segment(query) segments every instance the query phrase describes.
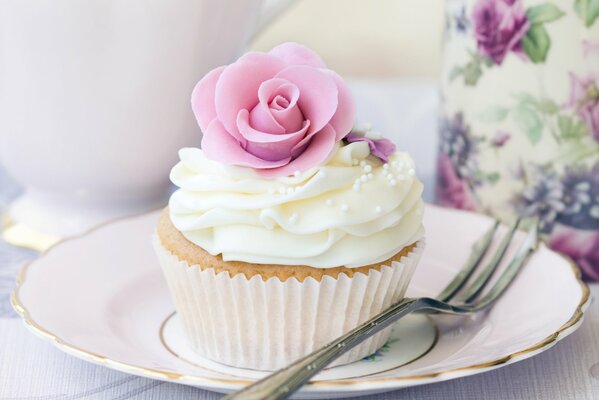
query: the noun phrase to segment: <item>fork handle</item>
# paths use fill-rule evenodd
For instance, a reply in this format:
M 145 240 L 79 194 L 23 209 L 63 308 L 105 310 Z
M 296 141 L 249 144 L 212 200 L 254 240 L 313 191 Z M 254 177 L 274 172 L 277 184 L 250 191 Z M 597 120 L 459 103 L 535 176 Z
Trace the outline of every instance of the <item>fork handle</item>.
M 300 359 L 287 367 L 276 372 L 238 391 L 223 398 L 227 400 L 243 400 L 264 399 L 273 400 L 286 398 L 298 389 L 312 377 L 338 357 L 392 324 L 406 315 L 430 307 L 421 299 L 415 299 L 407 298 L 342 336 L 331 342 L 327 345 Z

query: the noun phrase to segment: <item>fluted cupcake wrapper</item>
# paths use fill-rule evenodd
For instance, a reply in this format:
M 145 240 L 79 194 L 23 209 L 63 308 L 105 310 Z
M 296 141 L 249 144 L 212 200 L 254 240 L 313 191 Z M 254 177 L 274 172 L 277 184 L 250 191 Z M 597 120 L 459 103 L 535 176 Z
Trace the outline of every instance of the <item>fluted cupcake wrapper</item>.
M 322 346 L 377 314 L 402 298 L 423 250 L 424 244 L 421 240 L 412 251 L 398 262 L 394 261 L 391 266 L 382 266 L 379 270 L 373 269 L 367 274 L 358 273 L 351 277 L 341 273 L 337 278 L 325 276 L 319 281 L 310 277 L 301 282 L 292 277 L 282 282 L 276 277 L 264 281 L 258 274 L 249 279 L 240 273 L 231 278 L 227 272 L 216 274 L 213 268 L 199 268 L 179 259 L 162 246 L 156 234 L 153 242 L 176 308 L 193 349 L 203 356 L 217 362 L 237 367 L 261 370 L 274 370 L 282 367 Z M 346 353 L 331 365 L 340 365 L 358 360 L 373 353 L 385 343 L 391 333 L 388 328 Z

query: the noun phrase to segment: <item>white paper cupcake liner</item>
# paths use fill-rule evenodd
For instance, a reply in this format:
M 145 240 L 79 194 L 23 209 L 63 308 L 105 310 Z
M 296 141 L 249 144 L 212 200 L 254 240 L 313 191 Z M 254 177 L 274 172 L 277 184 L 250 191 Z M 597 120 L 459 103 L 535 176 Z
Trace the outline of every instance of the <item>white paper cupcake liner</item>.
M 283 282 L 276 278 L 270 278 L 265 281 L 257 275 L 248 280 L 242 273 L 231 278 L 227 272 L 216 274 L 213 268 L 202 269 L 180 260 L 161 245 L 159 238 L 155 235 L 153 243 L 174 301 L 175 307 L 183 324 L 192 348 L 201 355 L 214 361 L 237 367 L 261 370 L 276 370 L 324 345 L 385 309 L 402 298 L 423 250 L 424 242 L 420 241 L 411 252 L 390 266 L 383 266 L 379 271 L 372 269 L 367 275 L 359 273 L 350 278 L 342 273 L 336 279 L 325 275 L 320 282 L 309 277 L 302 282 L 292 277 Z M 385 343 L 390 333 L 389 327 L 346 353 L 331 365 L 340 365 L 355 361 L 373 353 Z

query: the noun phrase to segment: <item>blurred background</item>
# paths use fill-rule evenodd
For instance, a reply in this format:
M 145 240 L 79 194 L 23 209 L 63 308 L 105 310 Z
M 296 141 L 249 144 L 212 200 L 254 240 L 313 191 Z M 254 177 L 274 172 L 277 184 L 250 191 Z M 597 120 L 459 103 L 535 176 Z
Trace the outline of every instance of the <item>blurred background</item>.
M 256 35 L 251 34 L 259 17 L 261 0 L 210 1 L 118 0 L 60 0 L 0 2 L 0 211 L 5 241 L 41 249 L 66 236 L 77 234 L 109 219 L 163 206 L 170 190 L 167 173 L 176 161 L 178 148 L 199 145 L 201 136 L 189 106 L 189 94 L 196 81 L 208 70 L 234 60 L 244 49 L 266 51 L 281 43 L 291 41 L 302 43 L 316 51 L 329 66 L 347 80 L 356 100 L 358 121 L 371 123 L 374 129 L 385 134 L 416 159 L 419 177 L 425 182 L 425 199 L 433 201 L 437 127 L 438 91 L 444 11 L 444 0 L 264 0 L 264 10 L 275 10 L 272 21 Z M 148 173 L 147 160 L 152 160 L 152 170 Z M 143 149 L 132 153 L 131 148 Z
M 277 44 L 287 41 L 301 42 L 319 53 L 329 66 L 345 77 L 370 78 L 396 78 L 403 77 L 436 79 L 439 73 L 444 6 L 445 2 L 441 0 L 370 0 L 366 2 L 362 0 L 303 0 L 297 2 L 255 38 L 250 47 L 255 50 L 267 51 Z

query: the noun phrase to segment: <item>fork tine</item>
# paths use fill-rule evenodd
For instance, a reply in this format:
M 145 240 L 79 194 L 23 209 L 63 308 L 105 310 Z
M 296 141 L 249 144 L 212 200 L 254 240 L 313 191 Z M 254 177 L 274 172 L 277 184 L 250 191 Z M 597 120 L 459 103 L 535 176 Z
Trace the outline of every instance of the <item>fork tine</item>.
M 500 223 L 497 219 L 494 224 L 481 238 L 477 240 L 472 247 L 472 252 L 462 268 L 454 278 L 443 290 L 436 298 L 441 301 L 446 302 L 453 298 L 458 291 L 464 286 L 487 252 Z
M 481 292 L 487 284 L 503 258 L 509 245 L 512 240 L 516 230 L 521 222 L 519 217 L 511 226 L 507 235 L 502 240 L 497 250 L 485 268 L 475 280 L 470 287 L 458 296 L 457 301 L 461 303 L 468 303 L 474 300 Z
M 528 233 L 527 237 L 518 250 L 518 252 L 500 277 L 497 282 L 489 291 L 475 306 L 473 312 L 484 308 L 492 304 L 495 300 L 501 296 L 517 275 L 530 256 L 536 249 L 538 242 L 538 221 L 535 221 L 534 225 Z
M 501 296 L 512 282 L 535 249 L 537 244 L 538 220 L 529 232 L 525 241 L 491 290 L 477 304 L 468 304 L 454 305 L 431 298 L 406 298 L 388 308 L 362 324 L 308 355 L 235 393 L 227 395 L 225 399 L 284 399 L 293 393 L 323 368 L 343 354 L 410 313 L 428 310 L 432 312 L 461 315 L 479 311 L 493 304 L 496 299 Z M 509 235 L 508 245 L 515 227 Z

